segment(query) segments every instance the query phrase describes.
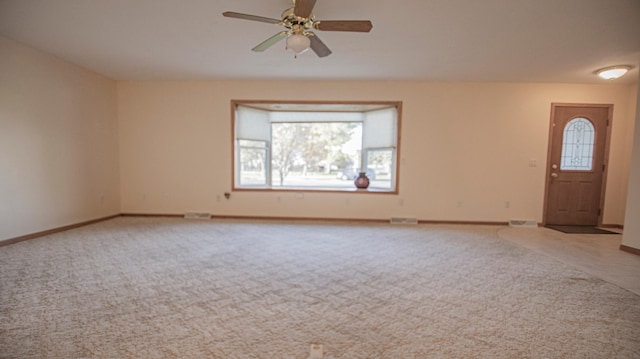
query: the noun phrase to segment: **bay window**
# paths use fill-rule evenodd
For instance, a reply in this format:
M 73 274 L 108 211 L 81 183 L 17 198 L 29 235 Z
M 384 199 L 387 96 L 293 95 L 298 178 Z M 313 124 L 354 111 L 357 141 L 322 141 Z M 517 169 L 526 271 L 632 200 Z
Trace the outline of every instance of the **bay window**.
M 232 101 L 232 110 L 234 167 L 233 176 L 234 189 L 349 191 L 356 190 L 353 181 L 359 172 L 365 172 L 370 180 L 369 191 L 397 193 L 400 109 L 401 102 L 340 103 Z

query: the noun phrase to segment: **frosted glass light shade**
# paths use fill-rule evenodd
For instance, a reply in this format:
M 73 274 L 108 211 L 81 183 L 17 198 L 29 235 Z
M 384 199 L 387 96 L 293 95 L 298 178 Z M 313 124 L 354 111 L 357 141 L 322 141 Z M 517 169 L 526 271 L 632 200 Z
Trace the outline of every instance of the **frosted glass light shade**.
M 301 53 L 309 49 L 310 45 L 310 39 L 302 34 L 293 34 L 287 38 L 286 43 L 286 48 L 292 50 L 296 55 Z
M 630 67 L 628 66 L 613 66 L 615 67 L 610 67 L 601 69 L 596 71 L 597 75 L 602 78 L 607 80 L 611 79 L 615 79 L 620 77 L 624 75 L 625 73 L 629 71 Z

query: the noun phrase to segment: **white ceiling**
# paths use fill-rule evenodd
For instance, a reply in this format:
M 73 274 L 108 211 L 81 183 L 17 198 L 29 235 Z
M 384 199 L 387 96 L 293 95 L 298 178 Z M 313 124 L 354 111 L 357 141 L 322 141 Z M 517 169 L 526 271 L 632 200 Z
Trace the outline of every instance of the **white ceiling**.
M 602 83 L 592 72 L 598 68 L 621 64 L 634 65 L 633 72 L 614 82 L 629 84 L 637 81 L 640 58 L 640 0 L 318 0 L 313 14 L 320 20 L 352 20 L 371 19 L 374 29 L 369 33 L 316 32 L 333 51 L 331 56 L 319 59 L 310 51 L 296 58 L 279 43 L 261 54 L 249 50 L 281 29 L 274 25 L 222 17 L 221 12 L 232 11 L 277 18 L 291 4 L 291 0 L 0 0 L 0 34 L 58 56 L 71 62 L 118 80 L 152 80 L 240 78 L 253 79 L 345 79 Z

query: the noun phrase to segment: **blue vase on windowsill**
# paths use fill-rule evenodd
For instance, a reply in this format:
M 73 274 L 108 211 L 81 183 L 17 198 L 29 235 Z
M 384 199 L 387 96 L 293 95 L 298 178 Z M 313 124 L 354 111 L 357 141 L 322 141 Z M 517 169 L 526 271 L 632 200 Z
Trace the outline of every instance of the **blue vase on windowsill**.
M 370 181 L 365 172 L 360 172 L 358 176 L 355 180 L 354 183 L 357 188 L 357 189 L 362 190 L 367 189 L 370 183 Z

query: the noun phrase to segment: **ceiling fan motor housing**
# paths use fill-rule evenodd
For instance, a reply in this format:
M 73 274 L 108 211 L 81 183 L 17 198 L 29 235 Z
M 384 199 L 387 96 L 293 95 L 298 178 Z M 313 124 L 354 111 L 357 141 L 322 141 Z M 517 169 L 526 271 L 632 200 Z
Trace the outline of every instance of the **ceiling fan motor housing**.
M 308 18 L 304 18 L 296 16 L 294 12 L 294 8 L 293 7 L 286 10 L 282 13 L 282 25 L 286 28 L 293 31 L 295 33 L 303 33 L 307 35 L 305 32 L 314 28 L 315 22 L 316 24 L 315 18 L 312 13 Z

